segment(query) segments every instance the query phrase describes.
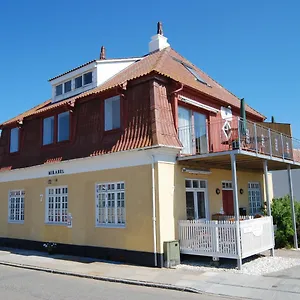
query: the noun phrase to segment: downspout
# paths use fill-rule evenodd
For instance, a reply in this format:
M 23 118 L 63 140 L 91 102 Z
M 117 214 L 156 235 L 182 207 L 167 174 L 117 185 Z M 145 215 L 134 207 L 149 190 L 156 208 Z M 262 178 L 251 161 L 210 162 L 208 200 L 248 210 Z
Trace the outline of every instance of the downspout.
M 154 266 L 157 267 L 157 246 L 156 227 L 156 195 L 155 176 L 155 156 L 153 155 L 151 155 L 152 163 L 151 161 L 152 169 L 152 206 L 153 214 L 152 218 L 153 232 L 153 240 L 154 258 Z

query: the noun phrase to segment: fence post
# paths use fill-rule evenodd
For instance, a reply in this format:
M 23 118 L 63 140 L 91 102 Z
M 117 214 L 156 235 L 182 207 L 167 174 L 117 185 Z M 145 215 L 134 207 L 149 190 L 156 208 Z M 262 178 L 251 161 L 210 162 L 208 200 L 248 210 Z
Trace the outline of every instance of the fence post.
M 285 158 L 284 153 L 284 148 L 283 139 L 283 135 L 281 132 L 280 137 L 281 135 L 281 141 L 282 155 L 283 160 Z

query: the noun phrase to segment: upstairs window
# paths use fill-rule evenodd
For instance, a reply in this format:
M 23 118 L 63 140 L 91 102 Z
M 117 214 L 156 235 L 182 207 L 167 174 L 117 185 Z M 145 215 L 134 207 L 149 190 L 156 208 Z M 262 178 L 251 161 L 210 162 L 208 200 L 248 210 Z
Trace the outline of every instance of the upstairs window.
M 68 111 L 57 115 L 46 118 L 43 121 L 43 145 L 49 145 L 58 142 L 68 141 L 70 138 L 70 114 Z
M 45 145 L 52 144 L 54 141 L 54 116 L 44 119 L 43 124 L 43 145 Z
M 63 91 L 63 87 L 61 83 L 60 85 L 56 86 L 56 96 L 62 95 Z
M 78 76 L 80 77 L 75 78 L 75 89 L 82 87 L 82 76 Z
M 69 140 L 70 124 L 69 112 L 65 112 L 58 115 L 58 142 Z
M 92 83 L 92 72 L 90 72 L 83 75 L 84 86 L 85 85 Z
M 11 128 L 10 137 L 10 153 L 14 153 L 19 151 L 19 128 L 13 128 L 12 130 Z
M 116 96 L 105 100 L 105 131 L 111 130 L 115 129 L 120 128 L 120 96 Z
M 66 93 L 70 91 L 71 91 L 71 80 L 64 83 L 64 93 Z

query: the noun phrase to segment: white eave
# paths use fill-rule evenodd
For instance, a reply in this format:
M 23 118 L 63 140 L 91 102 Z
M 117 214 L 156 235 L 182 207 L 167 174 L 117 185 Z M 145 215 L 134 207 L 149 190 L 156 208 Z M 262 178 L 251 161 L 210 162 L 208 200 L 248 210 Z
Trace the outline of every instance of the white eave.
M 216 114 L 221 110 L 215 108 L 208 105 L 203 104 L 198 102 L 198 101 L 193 100 L 184 96 L 180 95 L 179 98 L 179 100 L 186 103 L 199 108 L 212 112 Z

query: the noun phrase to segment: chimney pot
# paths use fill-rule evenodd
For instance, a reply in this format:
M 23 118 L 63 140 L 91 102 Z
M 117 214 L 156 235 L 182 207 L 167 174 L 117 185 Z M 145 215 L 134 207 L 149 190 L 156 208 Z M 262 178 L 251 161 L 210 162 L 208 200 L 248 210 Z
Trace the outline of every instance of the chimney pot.
M 100 60 L 105 60 L 106 58 L 106 50 L 104 46 L 101 47 L 100 56 Z

